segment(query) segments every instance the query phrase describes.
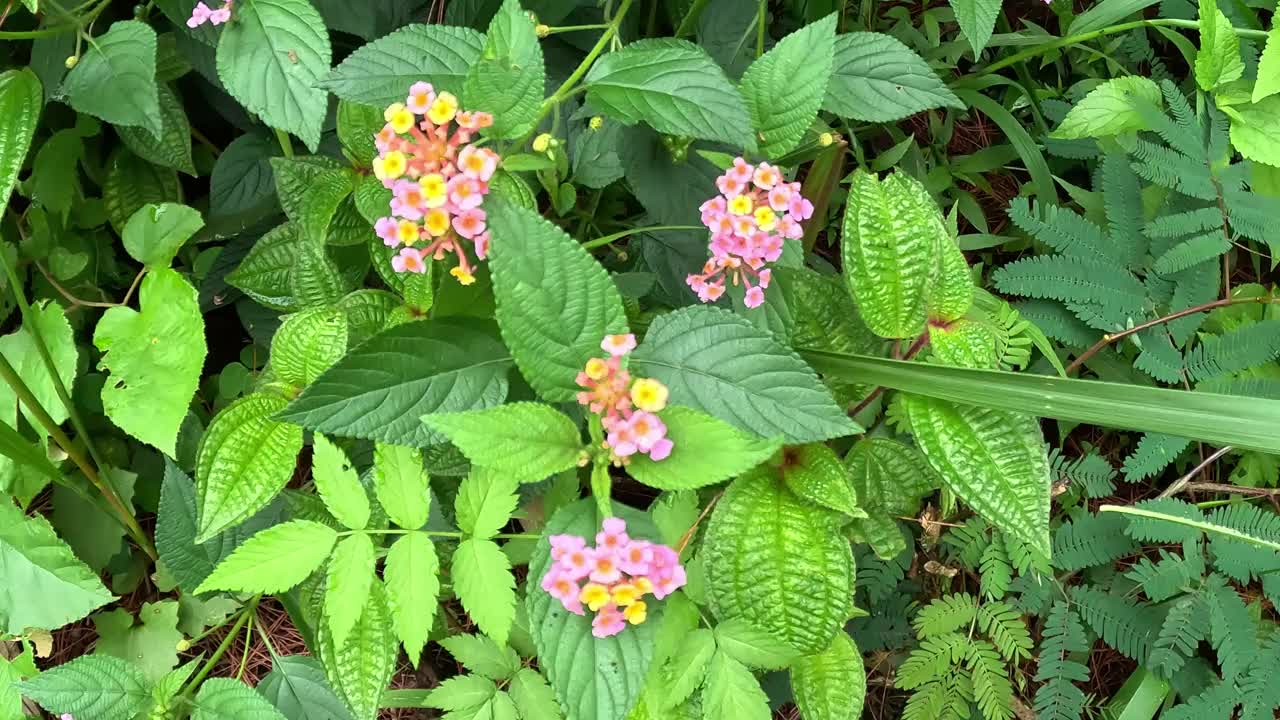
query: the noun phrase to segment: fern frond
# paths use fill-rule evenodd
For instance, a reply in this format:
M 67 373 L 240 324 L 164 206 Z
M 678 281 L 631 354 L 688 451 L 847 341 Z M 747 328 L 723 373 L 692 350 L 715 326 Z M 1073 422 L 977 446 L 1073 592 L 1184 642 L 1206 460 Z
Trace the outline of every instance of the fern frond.
M 1159 216 L 1145 225 L 1145 233 L 1152 238 L 1166 238 L 1179 237 L 1211 231 L 1221 232 L 1224 220 L 1221 211 L 1216 207 L 1210 206 Z
M 897 671 L 895 682 L 896 688 L 910 690 L 947 675 L 953 667 L 961 663 L 968 652 L 970 641 L 967 637 L 958 633 L 949 633 L 926 638 L 910 654 Z
M 912 624 L 920 638 L 924 638 L 951 633 L 968 626 L 974 622 L 978 609 L 978 603 L 974 597 L 966 593 L 957 593 L 936 598 L 919 611 Z
M 1134 452 L 1125 461 L 1121 469 L 1127 482 L 1134 482 L 1154 476 L 1174 462 L 1177 458 L 1191 443 L 1189 439 L 1158 433 L 1145 433 Z
M 1054 604 L 1046 620 L 1042 633 L 1038 666 L 1034 679 L 1040 683 L 1034 698 L 1034 707 L 1038 720 L 1079 720 L 1083 713 L 1086 698 L 1084 692 L 1075 683 L 1089 680 L 1089 667 L 1072 659 L 1072 655 L 1088 652 L 1089 645 L 1083 626 L 1077 616 L 1065 602 L 1059 601 Z
M 1200 594 L 1191 594 L 1181 598 L 1171 605 L 1158 632 L 1149 661 L 1149 667 L 1165 677 L 1170 677 L 1181 669 L 1198 645 L 1207 635 L 1208 609 Z
M 1269 638 L 1264 641 L 1252 665 L 1247 673 L 1238 683 L 1243 706 L 1241 711 L 1240 720 L 1274 720 L 1274 712 L 1280 705 L 1280 683 L 1276 682 L 1275 671 L 1280 665 L 1280 633 L 1273 632 Z
M 1012 579 L 1013 569 L 1003 542 L 991 542 L 983 552 L 979 566 L 980 572 L 980 589 L 983 596 L 989 600 L 997 600 L 1003 598 L 1007 593 Z
M 947 676 L 923 685 L 912 694 L 903 710 L 902 720 L 970 720 L 970 704 L 973 700 L 973 691 L 969 673 L 961 668 Z
M 997 269 L 993 274 L 995 285 L 1003 292 L 1026 297 L 1061 300 L 1065 302 L 1099 306 L 1101 315 L 1107 319 L 1136 317 L 1141 315 L 1147 293 L 1142 284 L 1126 270 L 1102 259 L 1055 255 L 1023 258 Z
M 1128 657 L 1144 664 L 1149 656 L 1158 626 L 1149 607 L 1144 604 L 1136 604 L 1121 596 L 1109 594 L 1091 586 L 1078 586 L 1069 591 L 1082 619 L 1109 646 Z
M 1142 350 L 1134 363 L 1134 367 L 1159 381 L 1171 384 L 1179 383 L 1182 378 L 1183 364 L 1183 356 L 1180 350 L 1173 345 L 1169 335 L 1165 333 L 1163 328 L 1156 328 L 1138 333 L 1142 339 Z
M 1046 245 L 1063 254 L 1087 258 L 1104 257 L 1112 258 L 1111 245 L 1102 229 L 1076 212 L 1053 204 L 1030 201 L 1024 197 L 1016 197 L 1011 202 L 1007 213 L 1017 227 Z
M 1189 353 L 1187 360 L 1187 369 L 1191 379 L 1197 382 L 1224 376 L 1268 363 L 1280 358 L 1280 319 L 1269 319 L 1249 325 L 1243 326 L 1216 338 L 1209 336 Z
M 1199 529 L 1160 518 L 1130 515 L 1124 532 L 1129 536 L 1141 542 L 1152 543 L 1193 543 L 1199 540 L 1201 533 Z M 1134 507 L 1147 511 L 1201 522 L 1205 519 L 1203 511 L 1191 503 L 1174 498 L 1159 498 L 1136 503 Z
M 1099 338 L 1099 332 L 1084 323 L 1074 314 L 1060 303 L 1052 300 L 1034 299 L 1011 303 L 1013 307 L 1026 319 L 1034 323 L 1043 333 L 1067 346 L 1083 348 L 1093 344 Z
M 966 665 L 970 672 L 973 688 L 974 700 L 983 716 L 987 720 L 1008 720 L 1013 717 L 1013 689 L 1000 656 L 991 644 L 981 640 L 974 640 L 970 645 L 966 660 Z
M 1181 154 L 1171 148 L 1139 138 L 1129 142 L 1127 148 L 1135 159 L 1132 166 L 1136 174 L 1154 183 L 1192 197 L 1204 200 L 1217 200 L 1217 190 L 1207 164 Z
M 1122 153 L 1114 152 L 1106 155 L 1103 159 L 1100 170 L 1101 187 L 1107 215 L 1109 240 L 1112 248 L 1110 255 L 1128 267 L 1138 267 L 1145 257 L 1148 244 L 1143 229 L 1144 207 L 1139 181 L 1127 159 Z
M 1081 511 L 1074 514 L 1071 519 L 1058 527 L 1053 536 L 1053 556 L 1055 566 L 1063 570 L 1072 571 L 1088 567 L 1107 565 L 1120 558 L 1136 552 L 1139 546 L 1123 531 L 1128 523 L 1111 513 L 1096 514 Z
M 1267 245 L 1275 255 L 1280 250 L 1280 229 L 1275 221 L 1275 217 L 1280 217 L 1280 200 L 1255 193 L 1238 190 L 1224 190 L 1223 201 L 1227 208 L 1228 220 L 1234 232 Z
M 957 561 L 969 570 L 977 569 L 981 561 L 981 557 L 990 543 L 992 529 L 986 521 L 977 516 L 972 516 L 957 526 L 950 528 L 942 538 L 942 544 L 950 560 Z
M 1144 111 L 1144 117 L 1153 122 L 1153 129 L 1175 150 L 1207 165 L 1209 157 L 1206 153 L 1204 131 L 1198 118 L 1186 98 L 1173 83 L 1165 81 L 1161 83 L 1162 93 L 1170 114 L 1157 113 L 1164 117 L 1164 123 Z M 1149 103 L 1147 107 L 1155 107 Z
M 1210 622 L 1210 637 L 1225 680 L 1234 681 L 1242 676 L 1252 663 L 1258 651 L 1256 624 L 1244 602 L 1234 588 L 1219 575 L 1211 575 L 1206 584 L 1205 596 Z
M 992 641 L 1001 654 L 1010 662 L 1029 659 L 1034 645 L 1021 614 L 1017 609 L 1005 602 L 991 602 L 979 606 L 977 614 L 978 626 Z
M 1053 585 L 1043 577 L 1036 574 L 1027 574 L 1015 578 L 1010 586 L 1010 591 L 1014 597 L 1014 603 L 1019 610 L 1028 615 L 1042 615 L 1047 612 L 1054 597 Z
M 1153 265 L 1153 270 L 1162 275 L 1169 275 L 1218 258 L 1232 248 L 1231 242 L 1219 231 L 1197 235 L 1175 246 L 1160 256 Z
M 1096 450 L 1078 458 L 1072 459 L 1068 458 L 1055 448 L 1050 453 L 1051 471 L 1055 480 L 1066 484 L 1070 490 L 1079 490 L 1085 497 L 1094 498 L 1110 496 L 1115 490 L 1114 480 L 1118 472 Z
M 1269 574 L 1280 572 L 1280 554 L 1268 549 L 1219 534 L 1211 534 L 1208 542 L 1215 569 L 1239 582 L 1248 583 L 1254 578 L 1261 578 Z M 1271 510 L 1241 503 L 1217 508 L 1211 511 L 1207 518 L 1208 522 L 1235 530 L 1257 538 L 1280 543 L 1280 516 Z
M 1187 543 L 1184 556 L 1174 555 L 1163 549 L 1159 551 L 1160 561 L 1154 562 L 1147 558 L 1142 558 L 1126 572 L 1125 576 L 1141 586 L 1148 599 L 1154 602 L 1161 602 L 1190 589 L 1194 584 L 1198 584 L 1205 572 L 1203 552 L 1198 542 Z
M 999 538 L 1003 540 L 1007 556 L 1015 569 L 1021 574 L 1036 573 L 1044 575 L 1052 575 L 1052 564 L 1051 559 L 1027 543 L 1009 534 L 996 531 Z
M 1218 298 L 1220 290 L 1220 274 L 1216 264 L 1206 263 L 1174 274 L 1175 285 L 1174 292 L 1169 302 L 1169 312 L 1176 312 L 1201 305 Z M 1168 322 L 1166 326 L 1168 333 L 1178 347 L 1183 347 L 1199 328 L 1207 317 L 1207 313 L 1197 313 Z
M 1216 378 L 1202 382 L 1195 387 L 1197 391 L 1222 394 L 1280 400 L 1280 378 L 1258 377 L 1246 377 L 1244 378 Z
M 868 601 L 873 608 L 897 591 L 899 583 L 904 579 L 912 557 L 911 552 L 904 552 L 889 560 L 881 559 L 873 553 L 869 552 L 857 559 L 856 588 L 866 592 Z
M 1161 715 L 1161 720 L 1230 720 L 1235 708 L 1239 703 L 1238 691 L 1232 682 L 1218 682 L 1186 702 L 1176 706 Z

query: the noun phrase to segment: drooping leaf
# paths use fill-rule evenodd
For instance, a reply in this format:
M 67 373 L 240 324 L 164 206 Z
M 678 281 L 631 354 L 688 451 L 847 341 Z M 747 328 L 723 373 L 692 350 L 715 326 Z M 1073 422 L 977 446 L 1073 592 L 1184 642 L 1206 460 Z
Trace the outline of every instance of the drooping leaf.
M 326 626 L 322 624 L 317 631 L 320 657 L 332 686 L 346 702 L 354 720 L 376 720 L 383 691 L 389 684 L 394 671 L 397 654 L 397 644 L 392 625 L 386 591 L 381 583 L 375 582 L 371 586 L 368 600 L 346 643 L 340 647 L 336 645 Z
M 35 130 L 43 103 L 41 83 L 30 70 L 8 70 L 0 74 L 0 117 L 7 118 L 0 130 L 0 215 L 7 207 L 9 198 L 21 170 Z
M 567 469 L 575 467 L 584 448 L 578 428 L 570 418 L 549 405 L 523 402 L 507 404 L 493 408 L 462 413 L 437 414 L 425 416 L 422 420 L 434 430 L 443 434 L 465 454 L 474 465 L 512 476 L 522 482 L 535 482 Z
M 488 27 L 483 48 L 468 72 L 464 87 L 464 97 L 469 108 L 492 113 L 494 121 L 490 133 L 497 138 L 515 138 L 531 131 L 539 116 L 545 91 L 545 74 L 541 46 L 534 28 L 535 21 L 522 9 L 518 0 L 505 0 Z
M 326 525 L 306 520 L 293 520 L 266 529 L 248 539 L 216 567 L 214 571 L 196 590 L 196 594 L 216 590 L 257 593 L 273 593 L 285 591 L 306 579 L 329 555 L 337 539 L 337 532 Z
M 356 533 L 340 540 L 334 549 L 326 576 L 324 610 L 328 628 L 336 646 L 342 647 L 362 612 L 375 578 L 376 551 L 369 535 L 364 533 Z
M 434 620 L 440 585 L 438 577 L 439 563 L 434 546 L 427 534 L 412 532 L 403 536 L 392 545 L 387 555 L 384 573 L 389 604 L 396 632 L 411 662 L 416 666 Z
M 850 32 L 838 36 L 835 43 L 833 72 L 822 108 L 843 117 L 874 122 L 890 122 L 936 107 L 964 108 L 964 104 L 951 92 L 924 59 L 896 38 L 885 34 L 868 32 Z
M 866 673 L 862 658 L 848 633 L 838 632 L 828 650 L 800 658 L 792 666 L 790 675 L 796 703 L 806 720 L 855 720 L 861 716 L 866 690 Z
M 671 455 L 660 461 L 653 461 L 647 455 L 635 454 L 626 467 L 630 475 L 650 487 L 666 490 L 684 490 L 715 484 L 751 469 L 771 456 L 783 444 L 780 437 L 765 440 L 738 429 L 714 417 L 686 407 L 671 406 L 660 412 L 660 418 L 667 428 L 667 436 L 674 444 Z
M 33 699 L 51 713 L 64 713 L 97 720 L 129 720 L 145 708 L 150 699 L 149 685 L 138 668 L 122 659 L 103 655 L 91 655 L 80 657 L 41 673 L 18 686 L 22 694 Z
M 289 720 L 351 720 L 351 715 L 345 704 L 330 687 L 323 668 L 317 660 L 309 656 L 286 656 L 274 658 L 272 670 L 258 684 L 256 689 Z
M 285 720 L 284 716 L 261 695 L 240 681 L 228 678 L 211 678 L 202 683 L 199 691 L 194 699 L 194 709 L 193 720 Z
M 478 58 L 484 43 L 484 35 L 471 29 L 444 25 L 415 25 L 406 26 L 358 49 L 349 56 L 318 84 L 340 98 L 381 108 L 394 102 L 403 102 L 412 83 L 428 78 L 436 90 L 461 93 L 467 70 Z
M 318 492 L 331 514 L 346 527 L 353 530 L 362 530 L 367 526 L 371 511 L 367 496 L 355 470 L 345 452 L 322 434 L 315 434 L 313 445 L 313 478 Z
M 773 48 L 755 61 L 743 75 L 740 87 L 757 134 L 760 152 L 768 158 L 778 158 L 795 148 L 813 123 L 827 93 L 834 57 L 836 15 L 832 14 L 785 37 Z
M 460 543 L 454 552 L 451 569 L 455 593 L 480 630 L 500 644 L 506 644 L 514 619 L 516 600 L 514 589 L 515 583 L 508 558 L 492 540 L 470 538 Z
M 97 36 L 62 83 L 61 93 L 75 110 L 94 116 L 116 125 L 143 127 L 157 137 L 163 132 L 156 80 L 157 39 L 155 31 L 145 23 L 129 20 L 113 23 L 106 33 Z

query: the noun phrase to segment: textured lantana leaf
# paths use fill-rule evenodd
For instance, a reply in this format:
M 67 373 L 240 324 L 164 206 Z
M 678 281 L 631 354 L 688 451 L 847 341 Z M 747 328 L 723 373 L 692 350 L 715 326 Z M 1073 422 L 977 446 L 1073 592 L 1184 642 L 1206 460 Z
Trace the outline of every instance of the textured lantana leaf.
M 61 93 L 76 111 L 92 115 L 115 125 L 143 127 L 156 137 L 162 133 L 156 76 L 157 37 L 154 30 L 143 22 L 129 20 L 114 23 L 106 33 L 97 36 L 61 85 Z
M 17 686 L 23 695 L 34 700 L 50 713 L 67 714 L 98 720 L 130 720 L 145 708 L 151 699 L 149 686 L 139 669 L 126 661 L 106 655 L 88 655 L 49 669 L 22 683 Z
M 998 367 L 995 333 L 988 326 L 962 318 L 948 325 L 931 325 L 928 330 L 931 361 L 943 364 L 961 367 L 994 369 Z
M 590 358 L 605 355 L 599 344 L 606 335 L 627 333 L 627 321 L 618 289 L 603 267 L 574 239 L 537 213 L 496 199 L 486 205 L 492 237 L 491 265 L 498 320 L 503 337 L 523 375 L 541 396 L 550 401 L 572 401 L 580 389 L 574 379 Z
M 471 412 L 428 415 L 422 419 L 428 426 L 444 435 L 466 455 L 472 464 L 514 477 L 521 482 L 537 482 L 559 472 L 576 466 L 585 446 L 578 428 L 570 418 L 551 406 L 539 403 L 521 402 Z
M 939 488 L 941 480 L 918 450 L 891 439 L 877 437 L 860 439 L 847 454 L 844 462 L 861 504 L 871 514 L 896 516 L 913 515 L 920 510 L 920 500 Z
M 369 535 L 364 533 L 356 533 L 342 539 L 336 546 L 330 559 L 325 583 L 324 612 L 328 628 L 337 647 L 343 646 L 359 617 L 368 598 L 371 585 L 375 580 L 376 551 Z
M 176 171 L 153 165 L 121 147 L 112 153 L 108 161 L 106 178 L 102 186 L 102 198 L 108 219 L 115 230 L 121 232 L 128 219 L 138 210 L 149 203 L 180 202 L 181 190 Z
M 714 307 L 700 306 L 673 311 L 656 319 L 632 358 L 630 368 L 635 375 L 657 378 L 670 388 L 670 402 L 700 410 L 762 437 L 782 436 L 789 442 L 814 442 L 858 432 L 861 428 L 847 417 L 809 366 L 801 358 L 741 316 Z
M 866 688 L 866 670 L 861 656 L 851 637 L 846 632 L 839 632 L 835 637 L 830 647 L 823 652 L 799 658 L 791 667 L 790 676 L 796 702 L 805 720 L 856 720 L 861 717 Z
M 630 43 L 620 50 L 608 53 L 594 64 L 586 76 L 587 102 L 601 112 L 626 124 L 646 123 L 661 133 L 720 141 L 748 149 L 755 147 L 751 129 L 751 122 L 742 96 L 707 52 L 691 42 L 660 37 Z
M 290 280 L 294 269 L 298 246 L 304 241 L 296 224 L 286 222 L 274 228 L 258 239 L 238 267 L 226 276 L 227 283 L 243 292 L 255 301 L 271 309 L 289 312 L 298 309 L 298 301 L 293 295 Z
M 827 93 L 828 84 L 831 78 L 834 54 L 836 15 L 832 14 L 784 37 L 775 47 L 754 61 L 742 77 L 740 87 L 756 132 L 760 152 L 767 158 L 778 158 L 795 148 L 813 123 Z
M 501 645 L 506 644 L 514 620 L 516 606 L 515 581 L 508 558 L 494 541 L 478 538 L 471 538 L 461 542 L 454 551 L 451 568 L 454 590 L 466 611 L 482 632 Z
M 915 338 L 924 329 L 928 294 L 937 274 L 940 241 L 950 239 L 938 207 L 920 183 L 902 172 L 895 172 L 880 181 L 875 174 L 860 170 L 855 174 L 848 197 L 843 225 L 842 252 L 846 279 L 865 324 L 876 334 L 886 338 Z
M 871 122 L 892 122 L 938 106 L 964 109 L 964 105 L 947 87 L 942 80 L 920 55 L 892 36 L 871 32 L 851 32 L 837 36 L 835 43 L 833 73 L 822 108 L 842 117 Z
M 151 131 L 141 127 L 117 126 L 116 132 L 127 147 L 140 157 L 156 165 L 172 168 L 193 177 L 197 176 L 192 157 L 192 137 L 190 124 L 180 98 L 168 85 L 162 83 L 157 86 L 158 92 L 160 131 L 157 135 L 152 135 Z
M 104 353 L 99 365 L 111 373 L 102 387 L 102 402 L 105 413 L 121 429 L 171 456 L 175 456 L 177 436 L 198 386 L 206 355 L 205 330 L 196 290 L 175 270 L 164 268 L 150 270 L 142 282 L 139 294 L 140 312 L 127 307 L 114 307 L 107 310 L 99 321 L 94 334 L 94 345 Z
M 428 429 L 420 420 L 423 415 L 438 412 L 455 412 L 495 406 L 507 396 L 507 375 L 512 365 L 510 354 L 497 338 L 493 324 L 469 318 L 442 318 L 402 324 L 369 339 L 325 372 L 280 414 L 280 419 L 335 436 L 353 437 L 415 447 L 438 444 L 444 437 Z
M 659 413 L 659 418 L 667 426 L 667 438 L 673 442 L 672 454 L 660 461 L 653 461 L 647 455 L 637 454 L 626 467 L 630 476 L 651 487 L 666 490 L 684 490 L 715 484 L 749 470 L 770 457 L 782 444 L 782 438 L 762 439 L 709 415 L 687 407 L 671 406 Z
M 313 178 L 300 198 L 297 221 L 307 241 L 316 246 L 322 246 L 329 240 L 330 228 L 340 207 L 349 199 L 360 176 L 348 168 L 338 168 L 323 172 Z
M 468 109 L 493 113 L 493 126 L 485 132 L 497 138 L 514 138 L 532 130 L 539 117 L 545 91 L 546 77 L 541 46 L 535 30 L 535 22 L 516 0 L 504 0 L 488 27 L 483 48 L 471 66 L 466 77 L 463 95 Z
M 328 156 L 297 156 L 290 158 L 271 158 L 269 162 L 271 166 L 277 194 L 281 207 L 289 219 L 301 230 L 303 219 L 304 200 L 313 183 L 324 174 L 344 168 L 340 162 Z
M 767 697 L 759 683 L 747 667 L 722 651 L 718 651 L 712 658 L 708 668 L 702 698 L 704 718 L 744 720 L 768 720 L 772 715 Z
M 340 359 L 346 352 L 348 341 L 348 322 L 346 313 L 337 308 L 318 308 L 297 313 L 286 317 L 272 339 L 270 362 L 277 379 L 301 387 L 309 386 L 317 377 Z
M 785 449 L 779 470 L 787 487 L 800 498 L 836 511 L 853 518 L 865 518 L 866 514 L 845 467 L 838 456 L 824 444 L 809 444 Z
M 969 310 L 973 303 L 975 288 L 968 264 L 963 253 L 952 238 L 939 238 L 939 265 L 938 274 L 928 296 L 927 303 L 929 317 L 949 322 L 962 318 Z
M 260 694 L 240 681 L 228 678 L 212 678 L 202 683 L 194 701 L 194 709 L 193 720 L 287 720 L 287 718 Z
M 784 641 L 800 652 L 811 653 L 825 649 L 848 617 L 853 578 L 853 561 L 850 545 L 838 531 L 839 514 L 803 501 L 775 479 L 773 473 L 764 468 L 734 480 L 712 514 L 703 543 L 708 604 L 721 620 L 740 618 Z
M 652 660 L 663 602 L 650 604 L 647 622 L 629 627 L 617 635 L 596 639 L 591 636 L 591 618 L 570 613 L 556 600 L 540 589 L 540 581 L 551 565 L 549 534 L 569 534 L 591 539 L 600 528 L 601 520 L 594 501 L 585 499 L 566 506 L 553 515 L 535 548 L 530 563 L 526 607 L 539 662 L 567 713 L 567 720 L 622 720 L 637 702 Z M 613 502 L 613 512 L 627 522 L 629 536 L 657 541 L 657 533 L 646 514 Z
M 386 591 L 381 583 L 375 582 L 371 585 L 368 600 L 346 643 L 338 647 L 326 625 L 322 623 L 317 629 L 319 655 L 334 690 L 346 701 L 354 720 L 375 720 L 378 715 L 382 693 L 389 684 L 395 669 L 398 647 L 390 614 Z
M 32 71 L 25 70 L 10 70 L 0 73 L 0 116 L 6 119 L 0 126 L 0 215 L 6 209 L 9 198 L 21 170 L 37 124 L 42 106 L 42 87 L 40 81 Z
M 1150 129 L 1138 108 L 1141 103 L 1162 104 L 1160 87 L 1149 78 L 1137 76 L 1126 76 L 1109 80 L 1099 85 L 1075 105 L 1051 135 L 1054 139 L 1078 139 L 1108 136 L 1128 131 Z
M 277 593 L 290 589 L 307 578 L 329 555 L 338 537 L 335 530 L 323 524 L 306 520 L 293 520 L 266 529 L 249 538 L 229 556 L 221 562 L 196 590 L 197 594 L 218 590 L 257 593 Z
M 395 102 L 403 102 L 412 83 L 428 78 L 436 91 L 448 91 L 460 95 L 467 70 L 479 58 L 485 36 L 473 29 L 443 25 L 415 25 L 406 26 L 388 35 L 363 46 L 351 54 L 318 84 L 340 98 L 380 108 Z
M 313 436 L 313 480 L 319 494 L 330 513 L 342 524 L 351 530 L 363 530 L 368 523 L 371 509 L 367 495 L 355 469 L 344 451 L 323 435 L 318 433 Z
M 200 446 L 196 467 L 199 496 L 199 530 L 195 542 L 204 542 L 223 530 L 241 522 L 265 506 L 292 477 L 297 455 L 303 445 L 302 428 L 272 418 L 286 407 L 287 400 L 274 394 L 259 392 L 242 398 L 223 409 L 211 422 Z
M 1048 567 L 1050 554 L 1049 521 L 1051 481 L 1046 449 L 1037 418 L 912 395 L 901 395 L 900 399 L 918 446 L 949 489 L 990 523 L 1025 545 L 1039 567 Z
M 379 443 L 374 448 L 374 485 L 378 500 L 393 522 L 404 529 L 418 529 L 427 523 L 431 500 L 427 474 L 424 469 L 422 453 L 417 449 Z
M 410 532 L 394 542 L 387 554 L 384 575 L 390 608 L 395 630 L 411 662 L 416 667 L 433 623 L 440 589 L 438 556 L 431 540 L 425 533 Z
M 331 49 L 327 30 L 320 14 L 308 0 L 240 0 L 235 6 L 235 18 L 222 32 L 217 50 L 217 70 L 219 79 L 233 97 L 270 127 L 287 131 L 299 137 L 313 152 L 319 146 L 322 125 L 328 105 L 328 93 L 316 85 L 330 71 Z

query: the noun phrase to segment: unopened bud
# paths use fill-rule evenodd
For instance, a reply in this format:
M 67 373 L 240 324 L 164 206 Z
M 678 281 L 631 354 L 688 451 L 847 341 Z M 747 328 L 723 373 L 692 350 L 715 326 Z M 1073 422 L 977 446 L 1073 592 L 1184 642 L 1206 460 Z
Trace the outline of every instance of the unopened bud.
M 188 640 L 184 638 L 176 643 L 175 648 L 178 652 L 184 652 L 190 648 L 191 644 Z
M 818 141 L 820 146 L 825 147 L 832 145 L 835 141 L 835 137 L 832 133 L 824 132 L 819 137 Z
M 589 128 L 593 130 L 598 130 L 602 128 L 604 121 L 603 116 L 593 116 L 589 121 Z
M 75 68 L 79 60 L 79 56 L 75 55 L 67 57 L 65 61 L 65 67 L 69 70 Z
M 545 38 L 549 36 L 551 28 L 544 24 L 538 24 L 535 28 L 535 32 L 538 38 Z
M 549 133 L 544 133 L 537 136 L 533 141 L 532 148 L 535 152 L 544 153 L 550 148 L 553 137 Z

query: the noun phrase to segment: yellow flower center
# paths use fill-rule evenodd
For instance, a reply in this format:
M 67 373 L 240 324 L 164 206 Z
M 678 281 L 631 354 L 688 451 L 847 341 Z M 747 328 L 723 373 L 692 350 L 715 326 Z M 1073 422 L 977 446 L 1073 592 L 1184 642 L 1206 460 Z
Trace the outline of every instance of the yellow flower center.
M 449 215 L 444 209 L 436 208 L 431 210 L 426 214 L 424 223 L 428 233 L 434 237 L 438 237 L 443 235 L 449 230 Z
M 623 610 L 624 617 L 631 625 L 637 625 L 645 622 L 647 615 L 647 607 L 645 602 L 638 600 Z
M 474 283 L 475 279 L 473 275 L 460 267 L 455 267 L 450 270 L 450 274 L 458 280 L 461 285 L 469 285 Z
M 660 382 L 653 379 L 643 378 L 636 381 L 632 386 L 631 393 L 632 402 L 640 409 L 649 412 L 657 412 L 665 408 L 668 396 L 668 389 Z
M 428 110 L 427 115 L 431 122 L 437 125 L 443 125 L 453 120 L 458 110 L 458 100 L 453 94 L 446 92 L 441 92 L 437 97 Z
M 598 381 L 605 377 L 608 372 L 608 367 L 606 362 L 599 358 L 592 358 L 586 363 L 585 372 L 590 379 Z
M 738 215 L 746 215 L 751 213 L 753 209 L 753 204 L 751 198 L 745 195 L 736 195 L 728 204 L 729 211 L 733 214 Z
M 385 155 L 382 159 L 382 165 L 384 174 L 386 178 L 395 179 L 401 177 L 405 172 L 407 168 L 407 159 L 405 155 L 398 151 L 393 151 Z

